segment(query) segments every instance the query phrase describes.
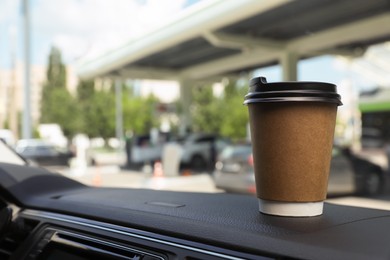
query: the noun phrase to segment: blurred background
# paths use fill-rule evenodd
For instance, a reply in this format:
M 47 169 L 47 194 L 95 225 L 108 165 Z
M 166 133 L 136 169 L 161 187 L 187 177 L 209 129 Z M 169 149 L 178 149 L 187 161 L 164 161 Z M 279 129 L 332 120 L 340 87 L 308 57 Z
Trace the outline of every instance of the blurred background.
M 207 192 L 237 192 L 251 195 L 255 194 L 247 108 L 242 103 L 251 77 L 265 76 L 269 82 L 280 81 L 322 81 L 336 84 L 344 105 L 339 107 L 329 188 L 329 197 L 357 195 L 387 199 L 390 145 L 390 33 L 389 2 L 384 0 L 298 1 L 171 0 L 167 1 L 147 0 L 56 0 L 0 0 L 0 138 L 32 164 L 48 168 L 91 185 L 180 190 Z

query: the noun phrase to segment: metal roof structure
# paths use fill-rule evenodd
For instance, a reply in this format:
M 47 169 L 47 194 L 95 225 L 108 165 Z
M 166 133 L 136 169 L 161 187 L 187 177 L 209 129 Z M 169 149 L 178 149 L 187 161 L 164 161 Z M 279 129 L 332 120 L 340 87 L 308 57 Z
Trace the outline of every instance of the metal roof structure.
M 281 0 L 212 0 L 203 2 L 190 8 L 160 27 L 100 57 L 80 65 L 78 71 L 80 78 L 111 77 L 150 79 L 196 80 L 233 75 L 285 61 L 288 67 L 290 60 L 305 58 L 325 54 L 337 54 L 351 56 L 361 55 L 370 45 L 390 40 L 390 0 L 299 0 L 295 1 Z

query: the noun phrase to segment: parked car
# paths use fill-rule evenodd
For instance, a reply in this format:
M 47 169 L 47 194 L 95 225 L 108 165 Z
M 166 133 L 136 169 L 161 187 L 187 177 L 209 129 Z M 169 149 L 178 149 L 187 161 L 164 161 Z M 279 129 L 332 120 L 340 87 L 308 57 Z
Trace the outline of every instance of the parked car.
M 160 160 L 163 148 L 164 142 L 159 142 L 153 143 L 150 135 L 140 135 L 133 138 L 132 143 L 129 143 L 126 151 L 128 156 L 127 161 L 128 165 L 134 165 L 138 164 L 140 165 L 149 162 Z
M 181 165 L 187 165 L 196 170 L 201 170 L 206 169 L 210 164 L 213 168 L 218 152 L 219 154 L 230 142 L 228 139 L 220 137 L 216 135 L 210 134 L 191 134 L 186 137 L 178 141 L 182 147 L 183 151 L 181 159 Z
M 24 139 L 26 140 L 21 140 L 17 142 L 15 149 L 16 152 L 28 161 L 32 161 L 42 166 L 69 165 L 69 160 L 75 155 L 71 151 L 65 150 L 67 149 L 62 150 L 56 147 L 52 144 L 42 140 L 34 139 Z
M 380 193 L 384 190 L 385 174 L 381 167 L 352 153 L 350 149 L 335 147 L 333 150 L 328 188 L 328 195 L 353 194 L 371 195 Z M 222 151 L 216 164 L 214 173 L 213 174 L 216 187 L 229 192 L 233 192 L 255 194 L 256 190 L 254 175 L 252 149 L 250 144 L 245 144 L 241 145 L 229 146 Z
M 380 130 L 375 128 L 368 128 L 366 127 L 362 129 L 362 134 L 361 141 L 362 147 L 367 148 L 379 148 L 383 147 L 384 143 L 384 139 Z

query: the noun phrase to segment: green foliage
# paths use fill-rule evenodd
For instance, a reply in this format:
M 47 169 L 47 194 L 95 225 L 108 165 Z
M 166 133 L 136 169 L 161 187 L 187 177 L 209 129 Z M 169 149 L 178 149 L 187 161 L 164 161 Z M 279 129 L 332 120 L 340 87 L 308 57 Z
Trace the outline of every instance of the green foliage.
M 78 106 L 80 109 L 80 115 L 81 121 L 79 127 L 79 132 L 87 134 L 90 137 L 100 137 L 107 138 L 115 136 L 115 94 L 110 91 L 103 91 L 105 90 L 97 91 L 95 88 L 95 84 L 93 80 L 88 80 L 86 81 L 80 80 L 77 89 L 77 96 Z
M 236 82 L 232 81 L 228 81 L 230 82 L 225 86 L 224 91 L 224 98 L 227 99 L 233 98 L 237 96 L 239 93 L 238 94 L 238 89 L 236 85 Z
M 8 117 L 3 124 L 4 125 L 0 128 L 9 129 L 10 129 L 10 125 Z
M 248 89 L 244 86 L 239 87 L 236 83 L 231 81 L 225 88 L 224 102 L 224 106 L 223 110 L 226 112 L 226 116 L 225 116 L 221 126 L 221 135 L 229 137 L 233 139 L 242 139 L 246 137 L 247 131 L 247 124 L 249 121 L 249 117 L 247 107 L 243 105 L 244 96 Z
M 75 99 L 68 91 L 66 88 L 66 74 L 65 65 L 62 63 L 60 50 L 54 47 L 51 50 L 49 57 L 47 73 L 47 80 L 42 89 L 41 108 L 41 114 L 40 123 L 56 123 L 60 125 L 63 130 L 65 135 L 69 137 L 77 133 L 80 126 L 79 108 Z
M 158 100 L 154 97 L 150 96 L 147 98 L 135 97 L 131 95 L 123 95 L 123 125 L 126 130 L 132 130 L 134 133 L 141 134 L 149 133 L 150 129 L 154 127 L 158 126 L 158 120 L 155 114 L 155 108 Z
M 101 137 L 106 138 L 115 136 L 115 89 L 112 85 L 107 91 L 95 89 L 94 81 L 80 81 L 77 90 L 77 97 L 73 97 L 66 88 L 66 72 L 65 67 L 61 60 L 61 54 L 59 50 L 53 47 L 49 57 L 47 75 L 47 82 L 43 85 L 40 123 L 56 123 L 61 126 L 65 134 L 69 137 L 79 132 L 84 133 L 91 137 Z M 223 97 L 214 97 L 211 86 L 192 89 L 193 101 L 191 109 L 194 130 L 200 132 L 212 132 L 235 139 L 245 138 L 248 119 L 247 108 L 242 104 L 246 89 L 237 87 L 234 81 L 226 86 Z M 131 87 L 122 84 L 123 94 L 123 121 L 125 130 L 131 130 L 138 134 L 148 133 L 152 127 L 158 126 L 159 121 L 155 113 L 157 101 L 156 97 L 141 98 L 133 95 Z M 178 111 L 183 110 L 178 104 Z
M 34 127 L 33 129 L 33 133 L 32 134 L 34 139 L 40 139 L 41 137 L 37 127 Z
M 90 137 L 100 137 L 107 138 L 115 136 L 115 98 L 114 94 L 106 91 L 96 91 L 91 94 L 82 104 L 81 102 L 82 108 L 82 113 L 81 113 L 83 120 L 81 131 L 86 134 Z
M 112 86 L 106 90 L 96 90 L 93 81 L 80 81 L 78 86 L 77 93 L 78 106 L 80 106 L 80 110 L 81 124 L 80 131 L 86 134 L 90 137 L 100 137 L 107 138 L 115 136 L 116 108 L 115 88 Z M 132 92 L 132 88 L 126 85 L 122 85 L 123 95 L 122 105 L 123 113 L 123 119 L 124 129 L 133 131 L 140 134 L 149 132 L 151 127 L 157 126 L 158 121 L 154 115 L 155 107 L 157 101 L 154 97 L 144 98 L 134 96 Z
M 77 98 L 79 102 L 86 102 L 93 96 L 95 92 L 95 87 L 94 82 L 93 80 L 89 80 L 83 81 L 85 80 L 80 80 L 78 85 L 77 88 Z
M 45 98 L 41 108 L 42 109 L 41 120 L 40 118 L 41 123 L 56 123 L 60 125 L 65 135 L 69 137 L 75 134 L 79 130 L 80 126 L 79 108 L 75 99 L 70 94 L 66 88 L 52 88 L 45 86 L 43 90 L 43 98 Z
M 66 71 L 65 66 L 62 62 L 62 60 L 61 53 L 59 49 L 53 46 L 51 49 L 49 56 L 47 74 L 47 81 L 50 85 L 52 87 L 66 88 Z
M 223 103 L 218 98 L 214 97 L 211 86 L 207 86 L 199 88 L 193 88 L 192 91 L 193 102 L 192 105 L 192 113 L 193 125 L 194 131 L 201 132 L 220 133 L 221 124 L 224 118 Z
M 193 119 L 193 127 L 196 132 L 208 132 L 217 134 L 234 139 L 242 139 L 246 137 L 246 129 L 248 121 L 248 112 L 246 107 L 242 105 L 244 96 L 246 91 L 246 87 L 237 87 L 236 82 L 230 82 L 225 88 L 223 96 L 218 98 L 213 96 L 212 87 L 210 86 L 206 86 L 202 88 L 194 88 L 193 91 L 192 115 Z
M 224 109 L 225 113 L 224 119 L 221 125 L 221 129 L 220 134 L 223 136 L 229 137 L 233 139 L 242 139 L 246 137 L 247 130 L 247 124 L 249 119 L 248 114 L 247 107 L 243 105 L 243 96 L 235 96 L 225 100 L 225 104 Z

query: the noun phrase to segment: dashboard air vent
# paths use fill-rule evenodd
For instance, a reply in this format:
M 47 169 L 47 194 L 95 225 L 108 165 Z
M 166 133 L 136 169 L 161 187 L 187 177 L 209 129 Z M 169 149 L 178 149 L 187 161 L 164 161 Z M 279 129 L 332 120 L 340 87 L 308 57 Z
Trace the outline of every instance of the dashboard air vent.
M 0 241 L 0 259 L 9 259 L 36 226 L 37 226 L 38 222 L 30 220 L 22 219 L 17 219 L 16 221 L 10 222 L 6 228 L 3 236 Z

